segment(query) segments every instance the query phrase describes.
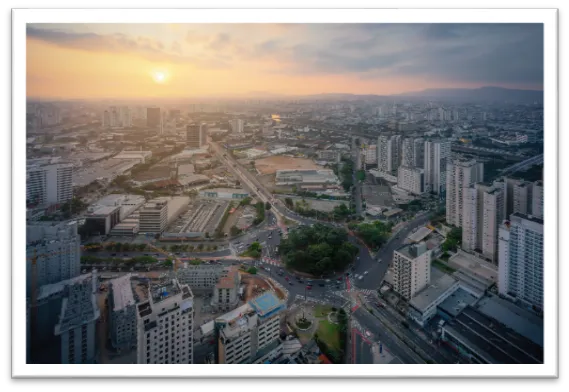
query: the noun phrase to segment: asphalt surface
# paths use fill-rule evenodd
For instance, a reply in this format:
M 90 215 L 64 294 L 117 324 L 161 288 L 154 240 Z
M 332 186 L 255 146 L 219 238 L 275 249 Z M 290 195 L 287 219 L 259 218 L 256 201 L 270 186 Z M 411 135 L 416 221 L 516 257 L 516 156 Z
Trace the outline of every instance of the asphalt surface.
M 357 329 L 353 328 L 351 332 L 352 334 L 352 350 L 353 354 L 352 358 L 354 364 L 373 364 L 373 356 L 371 350 L 371 342 L 368 338 L 363 336 Z

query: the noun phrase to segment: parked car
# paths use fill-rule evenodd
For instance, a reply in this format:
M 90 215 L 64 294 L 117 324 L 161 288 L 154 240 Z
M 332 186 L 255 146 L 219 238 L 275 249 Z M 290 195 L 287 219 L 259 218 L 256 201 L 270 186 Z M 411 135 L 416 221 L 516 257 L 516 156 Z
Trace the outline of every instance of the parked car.
M 309 285 L 307 286 L 306 287 L 307 290 L 311 290 L 312 288 L 313 287 Z

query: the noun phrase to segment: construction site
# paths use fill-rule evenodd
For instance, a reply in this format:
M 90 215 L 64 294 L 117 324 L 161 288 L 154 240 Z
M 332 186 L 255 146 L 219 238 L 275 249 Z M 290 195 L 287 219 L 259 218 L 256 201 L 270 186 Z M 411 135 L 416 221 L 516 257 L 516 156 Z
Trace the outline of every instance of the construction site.
M 224 216 L 230 205 L 230 201 L 220 200 L 197 200 L 186 212 L 178 217 L 167 229 L 163 235 L 165 237 L 203 237 L 207 233 L 212 236 L 222 222 Z

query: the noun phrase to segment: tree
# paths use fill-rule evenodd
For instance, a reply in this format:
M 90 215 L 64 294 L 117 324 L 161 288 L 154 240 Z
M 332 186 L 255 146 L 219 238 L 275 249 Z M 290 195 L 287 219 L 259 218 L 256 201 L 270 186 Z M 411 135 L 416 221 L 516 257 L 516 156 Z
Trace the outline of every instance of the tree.
M 205 238 L 210 238 L 209 232 L 205 232 Z
M 254 267 L 249 267 L 247 271 L 247 273 L 254 275 L 257 273 L 257 269 Z
M 271 208 L 271 204 L 267 201 L 265 204 L 265 210 L 270 210 Z
M 199 245 L 198 243 L 197 249 L 200 251 L 202 251 L 204 247 L 204 246 L 201 242 Z
M 289 209 L 293 209 L 294 208 L 294 204 L 293 200 L 289 197 L 288 197 L 284 199 L 286 205 Z

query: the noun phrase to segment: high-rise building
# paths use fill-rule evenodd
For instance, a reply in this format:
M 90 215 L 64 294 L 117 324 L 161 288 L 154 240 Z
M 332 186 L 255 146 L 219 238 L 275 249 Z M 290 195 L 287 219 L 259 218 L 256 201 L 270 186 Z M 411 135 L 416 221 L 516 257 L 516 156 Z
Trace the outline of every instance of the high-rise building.
M 390 142 L 390 136 L 386 135 L 382 135 L 378 137 L 377 148 L 378 170 L 382 172 L 388 172 L 388 162 L 391 161 L 388 155 L 388 145 Z
M 167 201 L 162 201 L 158 202 L 148 202 L 139 210 L 139 233 L 162 233 L 165 229 L 167 225 L 168 209 L 168 205 Z
M 161 116 L 161 111 L 159 107 L 151 107 L 147 108 L 147 114 L 146 118 L 147 122 L 147 127 L 150 128 L 160 128 L 162 119 Z
M 512 213 L 528 214 L 528 207 L 531 208 L 531 203 L 530 205 L 531 198 L 532 184 L 525 181 L 521 181 L 513 185 L 513 195 L 512 199 L 513 203 Z
M 426 141 L 424 148 L 424 160 L 425 182 L 425 188 L 427 192 L 431 192 L 440 195 L 446 192 L 446 173 L 447 161 L 450 157 L 450 149 L 451 151 L 450 141 L 446 140 L 436 140 L 434 141 Z
M 508 220 L 504 221 L 500 228 L 499 271 L 498 289 L 501 294 L 521 302 L 526 305 L 533 306 L 539 309 L 543 309 L 543 220 L 530 215 L 515 213 Z
M 100 312 L 97 303 L 96 296 L 98 288 L 98 280 L 96 274 L 82 275 L 80 279 L 71 280 L 65 285 L 63 299 L 61 303 L 61 311 L 58 324 L 55 327 L 55 335 L 60 336 L 61 342 L 61 364 L 92 364 L 96 362 L 97 351 L 96 342 L 96 323 L 100 316 Z
M 402 189 L 411 193 L 417 195 L 424 193 L 424 170 L 419 168 L 415 168 L 403 166 L 400 166 L 398 170 L 398 177 L 397 186 Z
M 36 268 L 36 285 L 35 290 L 44 285 L 57 283 L 67 279 L 74 278 L 80 274 L 80 237 L 77 232 L 77 222 L 73 221 L 65 222 L 35 222 L 27 227 L 26 233 L 27 275 L 27 295 L 30 296 L 32 291 L 32 260 L 34 256 L 37 257 Z
M 532 216 L 542 219 L 544 218 L 543 207 L 544 202 L 543 195 L 543 181 L 537 181 L 533 183 L 532 194 L 532 209 L 531 207 Z
M 232 133 L 243 133 L 244 127 L 244 120 L 240 119 L 234 119 L 230 122 L 232 129 Z
M 180 284 L 175 278 L 170 281 L 164 281 L 156 285 L 151 284 L 148 291 L 148 300 L 137 305 L 137 363 L 142 364 L 193 364 L 193 334 L 194 296 L 189 286 Z
M 377 161 L 377 146 L 375 145 L 368 145 L 365 149 L 364 153 L 365 155 L 365 163 L 368 164 L 375 164 Z
M 424 150 L 425 144 L 423 139 L 422 138 L 418 138 L 413 140 L 413 165 L 411 166 L 424 169 Z
M 467 188 L 463 188 L 463 226 L 462 248 L 468 251 L 475 251 L 480 253 L 493 263 L 497 263 L 498 243 L 498 226 L 502 221 L 504 216 L 503 214 L 504 194 L 501 186 L 479 183 Z
M 468 161 L 462 161 L 448 162 L 446 172 L 447 177 L 446 182 L 446 222 L 457 227 L 462 227 L 463 203 L 463 189 L 483 181 L 483 163 L 479 163 L 473 160 Z
M 271 292 L 267 292 L 251 300 L 246 304 L 223 316 L 214 320 L 214 329 L 217 346 L 216 355 L 216 364 L 250 364 L 263 363 L 282 354 L 283 345 L 280 336 L 280 321 L 286 307 L 284 302 L 280 300 Z
M 377 150 L 378 170 L 390 174 L 396 174 L 401 161 L 401 157 L 402 139 L 400 135 L 382 135 L 378 137 Z
M 188 148 L 201 148 L 207 144 L 207 126 L 204 124 L 191 124 L 186 126 L 186 140 Z
M 414 167 L 414 139 L 412 138 L 406 138 L 403 140 L 402 147 L 402 160 L 401 165 L 407 167 Z
M 73 199 L 73 164 L 69 163 L 57 163 L 55 164 L 34 164 L 27 166 L 26 177 L 26 194 L 27 204 L 39 205 L 44 204 L 62 204 Z
M 131 282 L 131 274 L 127 274 L 110 281 L 110 287 L 108 311 L 108 318 L 109 322 L 108 326 L 111 343 L 114 348 L 120 350 L 128 350 L 137 346 L 137 319 L 136 302 L 134 298 Z
M 431 255 L 432 251 L 428 250 L 425 241 L 417 244 L 411 244 L 405 245 L 393 252 L 393 289 L 408 301 L 419 291 L 428 285 L 430 281 L 430 269 Z

